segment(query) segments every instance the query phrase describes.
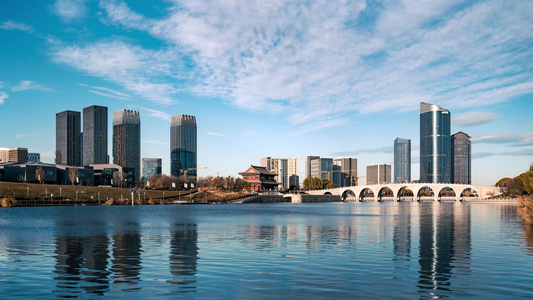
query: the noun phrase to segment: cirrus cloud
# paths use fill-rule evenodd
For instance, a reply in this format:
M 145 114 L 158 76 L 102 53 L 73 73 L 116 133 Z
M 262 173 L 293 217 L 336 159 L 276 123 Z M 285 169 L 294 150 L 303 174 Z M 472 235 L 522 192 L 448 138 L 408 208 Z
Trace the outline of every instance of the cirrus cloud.
M 455 125 L 468 126 L 474 126 L 489 123 L 496 120 L 500 118 L 500 115 L 494 113 L 484 112 L 468 112 L 453 117 L 453 122 Z

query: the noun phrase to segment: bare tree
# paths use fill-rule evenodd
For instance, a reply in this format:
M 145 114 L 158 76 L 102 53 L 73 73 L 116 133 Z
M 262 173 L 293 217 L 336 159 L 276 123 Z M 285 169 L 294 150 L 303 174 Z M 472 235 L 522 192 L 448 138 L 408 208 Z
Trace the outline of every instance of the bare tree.
M 116 187 L 123 187 L 123 175 L 122 171 L 114 171 L 112 177 L 113 182 Z
M 44 181 L 45 173 L 41 166 L 39 166 L 35 171 L 35 176 L 37 180 L 38 180 L 40 184 L 41 183 Z
M 69 170 L 68 174 L 70 182 L 74 185 L 78 176 L 78 168 L 74 167 L 70 167 Z

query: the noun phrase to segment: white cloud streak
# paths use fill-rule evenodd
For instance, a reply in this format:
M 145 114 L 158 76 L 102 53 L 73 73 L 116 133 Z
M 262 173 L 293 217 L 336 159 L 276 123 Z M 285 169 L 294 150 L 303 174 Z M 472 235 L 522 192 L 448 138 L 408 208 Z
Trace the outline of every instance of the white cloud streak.
M 26 24 L 9 20 L 10 21 L 5 21 L 0 25 L 0 29 L 11 30 L 18 30 L 32 33 L 33 31 L 34 33 L 34 28 Z
M 162 50 L 149 50 L 124 42 L 98 42 L 86 45 L 61 46 L 56 50 L 55 59 L 92 75 L 102 77 L 121 85 L 127 90 L 162 104 L 170 104 L 177 90 L 183 90 L 201 95 L 220 97 L 240 108 L 290 112 L 289 121 L 301 125 L 304 133 L 307 123 L 334 123 L 339 114 L 356 111 L 362 113 L 416 109 L 420 101 L 437 102 L 448 107 L 478 107 L 511 100 L 516 97 L 533 93 L 533 58 L 531 53 L 533 25 L 529 12 L 533 11 L 533 2 L 492 0 L 463 3 L 442 0 L 404 1 L 335 1 L 319 0 L 310 2 L 219 0 L 173 1 L 167 15 L 159 18 L 150 18 L 132 10 L 122 1 L 100 0 L 100 8 L 105 11 L 104 22 L 127 29 L 141 30 L 166 43 Z M 182 74 L 183 60 L 187 61 L 187 77 Z
M 4 104 L 5 103 L 5 99 L 6 99 L 10 96 L 4 92 L 0 92 L 0 105 Z
M 34 135 L 32 134 L 17 134 L 16 137 L 16 139 L 20 139 L 26 137 Z
M 494 113 L 484 112 L 469 112 L 460 114 L 453 117 L 453 121 L 452 121 L 454 125 L 467 126 L 473 126 L 480 125 L 492 122 L 500 118 L 500 115 Z
M 206 132 L 207 135 L 215 136 L 220 137 L 227 137 L 229 136 L 220 133 L 212 132 Z
M 155 110 L 148 108 L 144 107 L 140 107 L 141 110 L 148 112 L 148 114 L 149 116 L 162 119 L 162 120 L 170 122 L 171 120 L 172 115 L 161 111 Z
M 13 86 L 11 90 L 14 92 L 17 92 L 29 90 L 49 91 L 53 91 L 53 89 L 46 87 L 45 87 L 34 82 L 29 80 L 21 80 L 17 85 Z
M 480 143 L 505 144 L 509 144 L 513 146 L 520 146 L 533 145 L 533 131 L 516 131 L 514 132 L 506 132 L 490 133 L 477 137 L 472 138 L 473 142 Z
M 54 12 L 65 22 L 69 22 L 78 21 L 83 18 L 84 18 L 87 12 L 86 0 L 57 0 L 53 6 Z
M 108 88 L 102 87 L 92 86 L 85 84 L 81 84 L 77 84 L 81 86 L 87 87 L 90 89 L 89 92 L 107 97 L 109 97 L 124 100 L 131 100 L 131 95 L 121 92 Z
M 168 142 L 153 140 L 143 140 L 143 143 L 149 144 L 162 145 L 170 145 L 170 143 Z

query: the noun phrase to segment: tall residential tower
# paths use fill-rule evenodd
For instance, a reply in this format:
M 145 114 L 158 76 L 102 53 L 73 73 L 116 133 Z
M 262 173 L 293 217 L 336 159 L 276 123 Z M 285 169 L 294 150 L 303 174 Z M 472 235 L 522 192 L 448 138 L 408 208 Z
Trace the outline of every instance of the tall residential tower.
M 452 158 L 451 153 L 451 140 L 450 136 L 451 126 L 451 115 L 449 111 L 436 105 L 420 102 L 420 182 L 427 183 L 451 183 L 452 178 L 451 173 Z
M 108 164 L 108 108 L 106 107 L 94 105 L 83 109 L 83 165 L 100 164 Z
M 171 122 L 170 133 L 171 168 L 171 174 L 178 177 L 185 174 L 187 170 L 187 176 L 196 177 L 197 175 L 197 129 L 195 116 L 185 115 L 184 114 L 172 116 Z
M 407 183 L 411 181 L 411 140 L 407 139 L 397 138 L 394 142 L 394 183 Z
M 453 159 L 452 172 L 452 183 L 459 184 L 471 184 L 471 137 L 463 132 L 458 132 L 452 136 L 452 155 Z
M 138 111 L 122 109 L 114 112 L 113 121 L 113 163 L 123 167 L 133 168 L 134 172 L 133 177 L 135 181 L 134 183 L 138 183 L 140 179 L 140 163 L 140 116 Z
M 55 163 L 60 165 L 79 166 L 82 164 L 81 157 L 81 142 L 80 137 L 81 133 L 80 112 L 72 111 L 64 111 L 56 114 L 56 140 Z

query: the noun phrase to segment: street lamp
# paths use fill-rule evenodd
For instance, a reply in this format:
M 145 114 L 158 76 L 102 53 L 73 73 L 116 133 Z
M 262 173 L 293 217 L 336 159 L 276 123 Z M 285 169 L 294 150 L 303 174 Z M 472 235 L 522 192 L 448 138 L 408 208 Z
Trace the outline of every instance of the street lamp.
M 163 203 L 164 201 L 165 193 L 163 191 Z
M 62 187 L 60 187 L 60 199 L 62 196 Z
M 27 188 L 27 197 L 29 197 L 29 185 Z
M 45 198 L 47 198 L 48 197 L 47 192 L 47 187 L 45 187 Z
M 78 190 L 76 190 L 76 204 L 78 200 Z
M 100 204 L 100 198 L 99 200 L 100 196 L 100 192 L 98 192 L 98 201 Z

